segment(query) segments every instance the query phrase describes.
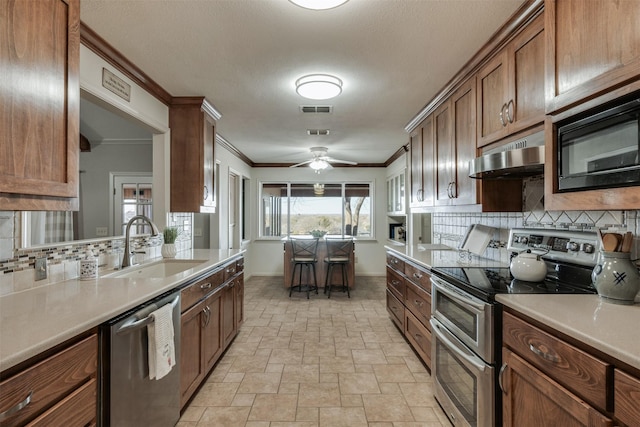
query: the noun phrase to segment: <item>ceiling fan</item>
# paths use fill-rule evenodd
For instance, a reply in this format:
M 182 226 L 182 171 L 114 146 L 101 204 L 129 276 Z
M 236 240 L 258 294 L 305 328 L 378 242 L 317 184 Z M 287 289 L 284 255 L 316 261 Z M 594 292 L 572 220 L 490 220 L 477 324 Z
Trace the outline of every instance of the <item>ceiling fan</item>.
M 297 167 L 308 164 L 316 173 L 320 173 L 320 171 L 331 167 L 331 163 L 339 163 L 353 165 L 357 165 L 357 162 L 350 161 L 346 160 L 335 159 L 327 155 L 328 149 L 325 147 L 311 147 L 310 150 L 313 159 L 289 166 L 291 167 Z

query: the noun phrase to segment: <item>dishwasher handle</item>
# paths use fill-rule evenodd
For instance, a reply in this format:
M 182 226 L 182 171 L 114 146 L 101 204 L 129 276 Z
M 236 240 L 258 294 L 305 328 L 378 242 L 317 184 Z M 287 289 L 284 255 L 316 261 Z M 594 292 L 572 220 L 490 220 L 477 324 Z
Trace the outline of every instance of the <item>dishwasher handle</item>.
M 131 316 L 131 320 L 124 323 L 116 332 L 117 335 L 122 335 L 139 329 L 149 324 L 153 323 L 154 319 L 152 316 L 148 315 L 142 319 L 134 320 L 137 318 L 136 314 Z M 169 303 L 173 308 L 177 305 L 180 299 L 180 293 Z M 148 312 L 150 311 L 146 308 L 139 311 L 138 313 L 143 312 Z

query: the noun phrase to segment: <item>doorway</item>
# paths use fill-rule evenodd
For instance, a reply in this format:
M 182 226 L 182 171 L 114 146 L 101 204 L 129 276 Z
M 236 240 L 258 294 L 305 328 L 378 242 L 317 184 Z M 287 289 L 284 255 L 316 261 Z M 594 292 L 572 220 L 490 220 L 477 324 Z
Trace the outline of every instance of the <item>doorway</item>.
M 153 179 L 152 174 L 140 173 L 128 173 L 110 172 L 110 178 L 112 193 L 112 200 L 110 213 L 112 229 L 115 234 L 125 234 L 126 225 L 130 219 L 136 215 L 144 215 L 149 218 L 153 218 Z M 135 224 L 132 228 L 131 235 L 144 234 L 150 234 L 151 230 L 146 223 L 141 222 Z

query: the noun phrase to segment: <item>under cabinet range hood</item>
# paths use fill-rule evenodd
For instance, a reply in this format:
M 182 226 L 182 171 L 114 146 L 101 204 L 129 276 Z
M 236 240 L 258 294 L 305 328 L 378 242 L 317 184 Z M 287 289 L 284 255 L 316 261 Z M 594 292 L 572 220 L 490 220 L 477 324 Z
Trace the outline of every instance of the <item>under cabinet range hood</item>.
M 540 131 L 530 135 L 486 151 L 483 150 L 483 155 L 469 162 L 469 174 L 470 178 L 487 179 L 510 178 L 538 175 L 543 174 L 545 152 L 544 143 L 544 131 Z

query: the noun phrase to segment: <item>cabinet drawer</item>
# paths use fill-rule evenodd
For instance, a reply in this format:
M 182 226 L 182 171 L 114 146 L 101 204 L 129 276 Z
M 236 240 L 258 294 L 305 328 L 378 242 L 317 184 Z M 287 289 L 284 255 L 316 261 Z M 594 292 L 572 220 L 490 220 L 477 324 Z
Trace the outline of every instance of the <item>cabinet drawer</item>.
M 426 328 L 430 330 L 429 320 L 431 316 L 431 295 L 421 288 L 409 281 L 405 281 L 405 297 L 404 301 L 405 305 L 411 312 Z
M 404 332 L 407 339 L 412 345 L 416 351 L 429 368 L 431 367 L 431 333 L 409 310 L 405 310 L 405 328 Z
M 392 321 L 400 328 L 400 330 L 404 331 L 404 306 L 388 289 L 386 292 L 387 310 L 391 316 Z
M 236 262 L 236 272 L 242 272 L 244 269 L 244 257 L 237 259 Z
M 393 269 L 403 274 L 405 273 L 405 262 L 400 258 L 388 252 L 387 251 L 386 257 L 387 265 Z
M 426 270 L 408 263 L 407 263 L 405 267 L 405 273 L 408 279 L 426 291 L 430 293 L 431 287 L 430 278 L 430 274 Z
M 30 403 L 4 421 L 2 425 L 7 427 L 11 426 L 22 425 L 40 415 L 45 409 L 57 404 L 74 390 L 78 388 L 90 378 L 96 378 L 98 341 L 97 336 L 94 334 L 0 383 L 0 413 L 6 412 L 23 402 L 31 395 Z
M 631 376 L 622 371 L 616 369 L 614 375 L 614 398 L 615 418 L 630 426 L 638 423 L 640 419 L 640 407 L 638 403 L 640 400 L 640 379 Z
M 185 311 L 194 305 L 217 287 L 223 283 L 224 279 L 224 269 L 219 269 L 207 277 L 182 289 L 181 294 L 181 312 Z
M 82 427 L 90 425 L 95 425 L 97 410 L 97 382 L 94 378 L 90 381 L 61 401 L 49 410 L 44 413 L 35 420 L 27 425 L 30 427 L 41 427 L 54 426 L 77 427 Z
M 543 331 L 508 313 L 503 313 L 503 344 L 509 347 L 539 369 L 598 409 L 604 411 L 611 411 L 611 406 L 607 400 L 607 389 L 611 387 L 610 378 L 612 366 L 567 343 L 562 340 Z
M 404 301 L 405 283 L 404 277 L 400 275 L 395 271 L 389 267 L 387 267 L 387 287 L 400 301 Z

